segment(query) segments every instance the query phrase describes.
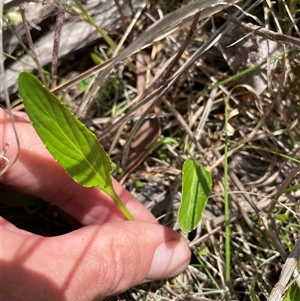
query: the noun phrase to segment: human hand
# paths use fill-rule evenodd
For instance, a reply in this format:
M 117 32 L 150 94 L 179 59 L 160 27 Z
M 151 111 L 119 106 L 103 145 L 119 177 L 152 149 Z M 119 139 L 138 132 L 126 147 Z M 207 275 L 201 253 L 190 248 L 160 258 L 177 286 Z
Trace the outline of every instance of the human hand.
M 17 228 L 0 216 L 0 263 L 0 299 L 13 301 L 22 300 L 64 301 L 71 300 L 85 301 L 98 299 L 105 296 L 121 292 L 147 279 L 155 279 L 172 277 L 184 270 L 190 259 L 190 250 L 185 240 L 177 233 L 170 229 L 157 224 L 152 214 L 118 183 L 114 181 L 115 189 L 134 217 L 136 221 L 126 221 L 112 200 L 97 188 L 85 188 L 75 183 L 55 161 L 45 148 L 32 126 L 26 114 L 16 112 L 15 120 L 20 141 L 21 149 L 18 160 L 0 179 L 1 183 L 21 192 L 36 196 L 54 204 L 80 222 L 84 227 L 64 235 L 53 237 L 42 237 Z M 10 159 L 16 152 L 15 139 L 7 112 L 0 108 L 0 152 L 7 141 L 11 143 L 6 155 Z M 0 168 L 5 162 L 0 160 Z

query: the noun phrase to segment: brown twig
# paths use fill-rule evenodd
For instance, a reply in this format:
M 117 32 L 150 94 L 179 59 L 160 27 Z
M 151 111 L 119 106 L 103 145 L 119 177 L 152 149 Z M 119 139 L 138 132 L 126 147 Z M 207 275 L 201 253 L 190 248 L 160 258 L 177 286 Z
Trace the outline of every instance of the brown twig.
M 54 40 L 52 57 L 51 72 L 51 88 L 53 89 L 57 84 L 57 76 L 58 64 L 59 50 L 61 34 L 62 27 L 64 18 L 64 14 L 66 9 L 66 0 L 60 0 L 58 6 L 58 11 L 56 19 L 56 23 L 54 35 Z
M 38 73 L 43 84 L 47 86 L 47 83 L 43 73 L 42 67 L 40 63 L 37 55 L 35 51 L 34 44 L 30 33 L 30 29 L 28 25 L 27 19 L 25 13 L 25 9 L 24 5 L 20 5 L 19 8 L 22 18 L 23 23 L 25 30 L 26 36 L 30 50 L 31 50 L 33 58 L 37 66 Z
M 240 21 L 226 13 L 220 11 L 220 15 L 231 22 L 238 26 L 242 27 L 245 31 L 254 34 L 256 34 L 268 39 L 279 42 L 299 48 L 300 48 L 300 39 L 273 31 L 251 23 L 245 23 Z
M 114 0 L 116 6 L 120 16 L 122 24 L 124 28 L 125 29 L 126 29 L 128 25 L 125 18 L 120 5 L 119 0 Z M 130 33 L 128 37 L 130 42 L 132 42 L 133 38 L 132 33 Z
M 154 89 L 158 88 L 170 75 L 171 72 L 178 62 L 184 52 L 185 51 L 193 36 L 195 31 L 196 31 L 197 25 L 201 12 L 197 12 L 194 17 L 190 28 L 184 41 L 175 57 L 164 73 L 154 86 Z

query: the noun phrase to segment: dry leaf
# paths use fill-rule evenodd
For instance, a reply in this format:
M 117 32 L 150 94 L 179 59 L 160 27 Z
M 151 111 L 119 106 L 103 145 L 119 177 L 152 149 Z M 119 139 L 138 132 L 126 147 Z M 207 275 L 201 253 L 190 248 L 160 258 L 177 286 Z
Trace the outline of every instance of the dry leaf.
M 126 175 L 139 165 L 145 157 L 152 146 L 159 139 L 161 132 L 161 128 L 160 123 L 158 118 L 147 118 L 139 122 L 140 122 L 139 127 L 131 133 L 131 136 L 126 144 L 124 148 L 124 155 L 122 159 L 122 165 L 124 170 L 124 174 Z M 136 55 L 137 83 L 137 91 L 139 95 L 142 94 L 145 89 L 151 81 L 153 77 L 153 73 L 158 66 L 157 62 L 151 59 L 150 55 L 146 52 L 141 52 Z M 137 114 L 141 116 L 148 112 L 150 106 L 155 99 L 151 100 L 145 105 L 138 110 L 137 109 Z M 158 53 L 156 57 L 160 60 Z
M 260 36 L 252 35 L 247 35 L 246 31 L 241 27 L 235 26 L 233 29 L 224 34 L 219 43 L 219 46 L 226 61 L 231 69 L 235 74 L 250 67 L 252 67 L 265 61 L 273 56 L 283 51 L 280 43 L 275 41 L 269 40 Z M 258 69 L 240 78 L 238 83 L 250 85 L 254 89 L 257 94 L 261 94 L 267 87 L 267 66 Z M 272 62 L 270 65 L 271 70 L 275 69 L 276 63 Z
M 127 163 L 124 169 L 124 174 L 128 174 L 130 172 L 140 164 L 147 154 L 152 145 L 157 141 L 160 136 L 161 131 L 161 127 L 158 118 L 154 118 L 152 119 L 147 119 L 143 121 L 142 125 L 135 134 L 132 140 L 128 157 L 126 158 Z

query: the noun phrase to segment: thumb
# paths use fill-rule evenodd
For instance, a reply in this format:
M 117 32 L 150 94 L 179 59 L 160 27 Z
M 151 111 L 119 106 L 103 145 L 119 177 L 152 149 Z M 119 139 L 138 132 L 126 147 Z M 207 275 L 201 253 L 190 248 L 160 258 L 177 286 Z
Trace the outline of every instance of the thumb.
M 9 282 L 3 284 L 5 300 L 46 300 L 77 300 L 83 301 L 92 300 L 113 294 L 119 293 L 141 282 L 145 279 L 155 279 L 172 277 L 178 274 L 186 268 L 190 259 L 190 250 L 185 240 L 179 234 L 168 228 L 155 224 L 135 221 L 129 222 L 110 223 L 99 225 L 88 226 L 61 236 L 48 238 L 36 236 L 14 228 L 9 222 L 3 221 L 3 242 L 4 242 L 2 263 L 2 280 Z M 19 298 L 14 287 L 18 287 Z

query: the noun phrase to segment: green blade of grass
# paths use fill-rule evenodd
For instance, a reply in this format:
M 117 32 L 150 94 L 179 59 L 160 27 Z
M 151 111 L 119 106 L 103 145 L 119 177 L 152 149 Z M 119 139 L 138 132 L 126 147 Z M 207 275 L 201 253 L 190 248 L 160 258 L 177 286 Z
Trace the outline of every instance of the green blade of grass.
M 111 174 L 112 168 L 112 163 L 109 157 L 93 133 L 88 130 L 60 101 L 57 97 L 53 94 L 34 76 L 28 72 L 22 71 L 18 79 L 19 91 L 28 115 L 36 131 L 46 147 L 55 159 L 76 182 L 86 187 L 97 186 L 112 198 L 123 213 L 128 219 L 133 220 L 132 216 L 121 201 L 115 191 L 112 182 Z
M 294 301 L 299 300 L 300 292 L 300 290 L 296 283 L 293 283 L 287 290 L 284 297 L 283 301 Z
M 230 282 L 231 276 L 231 245 L 230 247 L 231 241 L 231 236 L 229 222 L 230 218 L 229 203 L 229 193 L 228 189 L 229 185 L 228 176 L 228 141 L 228 118 L 229 120 L 228 111 L 226 105 L 226 101 L 225 103 L 225 113 L 224 130 L 225 134 L 224 153 L 224 194 L 225 226 L 225 272 L 226 280 Z
M 84 8 L 80 2 L 81 1 L 75 0 L 74 1 L 74 2 L 82 14 L 90 24 L 96 28 L 96 29 L 100 34 L 106 42 L 112 49 L 116 49 L 117 45 L 103 29 L 99 27 L 93 19 Z

